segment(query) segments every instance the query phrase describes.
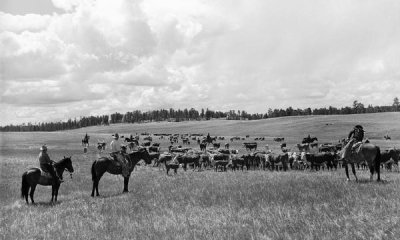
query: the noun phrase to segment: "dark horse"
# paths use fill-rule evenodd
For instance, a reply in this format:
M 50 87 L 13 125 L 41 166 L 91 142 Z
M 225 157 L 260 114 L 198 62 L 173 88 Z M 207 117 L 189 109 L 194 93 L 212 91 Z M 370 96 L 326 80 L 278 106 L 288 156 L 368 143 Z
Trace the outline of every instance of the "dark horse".
M 91 169 L 93 185 L 91 196 L 93 197 L 96 190 L 96 196 L 99 196 L 98 188 L 99 182 L 104 173 L 107 172 L 116 175 L 122 174 L 122 169 L 120 165 L 114 160 L 110 157 L 101 157 L 93 162 Z M 152 159 L 148 152 L 145 148 L 141 148 L 137 151 L 134 151 L 128 154 L 129 166 L 129 175 L 126 177 L 124 177 L 124 187 L 123 192 L 128 192 L 128 186 L 130 175 L 133 170 L 135 166 L 139 161 L 143 159 L 147 164 L 151 164 Z
M 22 174 L 22 178 L 21 197 L 26 199 L 26 203 L 28 203 L 28 198 L 29 188 L 31 188 L 30 194 L 31 202 L 35 203 L 33 198 L 35 190 L 37 184 L 47 186 L 52 186 L 52 195 L 51 202 L 57 201 L 58 191 L 61 183 L 56 183 L 48 173 L 45 174 L 50 176 L 45 176 L 41 175 L 42 171 L 38 168 L 31 168 Z M 62 179 L 62 177 L 64 170 L 70 171 L 71 177 L 74 170 L 72 164 L 71 157 L 65 157 L 59 161 L 54 164 L 55 169 L 58 174 Z
M 376 170 L 377 176 L 377 181 L 380 181 L 380 170 L 381 152 L 379 147 L 374 145 L 370 143 L 362 143 L 361 147 L 356 147 L 360 149 L 359 150 L 355 152 L 351 152 L 347 158 L 348 159 L 343 159 L 343 164 L 345 164 L 345 170 L 348 182 L 350 180 L 349 175 L 348 168 L 348 164 L 350 164 L 352 168 L 352 171 L 356 179 L 357 182 L 358 180 L 355 170 L 355 164 L 359 164 L 365 162 L 366 162 L 369 167 L 370 171 L 370 179 L 372 182 L 374 173 Z
M 87 134 L 87 132 L 82 140 L 82 146 L 89 146 L 89 140 L 90 138 Z

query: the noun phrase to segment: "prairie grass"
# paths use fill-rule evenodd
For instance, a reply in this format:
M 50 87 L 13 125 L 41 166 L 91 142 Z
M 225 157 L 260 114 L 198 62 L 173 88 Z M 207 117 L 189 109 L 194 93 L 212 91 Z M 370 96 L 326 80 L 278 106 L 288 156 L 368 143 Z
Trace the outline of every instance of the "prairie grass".
M 336 171 L 295 171 L 281 172 L 259 171 L 216 172 L 208 170 L 199 172 L 178 170 L 178 174 L 167 176 L 165 172 L 149 166 L 138 166 L 131 176 L 128 193 L 122 195 L 123 177 L 106 174 L 101 178 L 99 189 L 101 196 L 94 198 L 90 197 L 92 184 L 90 173 L 91 162 L 99 156 L 92 145 L 88 154 L 84 154 L 80 145 L 81 134 L 76 131 L 52 133 L 2 133 L 0 161 L 0 239 L 7 239 L 398 239 L 400 235 L 400 173 L 394 172 L 382 171 L 383 182 L 369 181 L 369 173 L 365 170 L 358 170 L 359 183 L 354 181 L 346 182 L 343 168 Z M 38 147 L 44 143 L 48 143 L 52 159 L 60 159 L 65 155 L 72 155 L 75 172 L 72 179 L 64 174 L 65 182 L 61 185 L 58 204 L 50 204 L 51 192 L 49 187 L 38 186 L 35 195 L 36 205 L 27 205 L 20 199 L 21 175 L 29 167 L 37 165 Z M 307 119 L 291 119 L 291 129 L 304 125 Z M 91 136 L 105 137 L 109 135 L 92 128 Z M 299 131 L 291 137 L 294 144 L 304 135 Z M 283 119 L 279 125 L 268 122 L 275 131 L 282 125 Z M 316 136 L 330 140 L 322 132 Z M 377 136 L 386 132 L 369 132 Z M 335 133 L 331 140 L 335 139 L 341 134 Z M 256 127 L 250 124 L 248 132 Z M 242 142 L 233 145 L 239 149 Z M 119 132 L 111 127 L 109 132 Z M 371 123 L 371 129 L 379 128 Z M 231 136 L 239 135 L 232 131 Z M 167 142 L 161 142 L 165 148 Z M 197 129 L 191 132 L 201 131 Z
M 101 180 L 100 187 L 101 196 L 97 198 L 90 198 L 90 180 L 89 175 L 85 182 L 67 181 L 61 190 L 60 203 L 52 205 L 48 203 L 50 192 L 45 187 L 36 194 L 39 204 L 32 206 L 16 199 L 1 207 L 1 218 L 0 231 L 4 239 L 109 239 L 113 238 L 120 239 L 380 239 L 384 238 L 393 239 L 400 234 L 399 203 L 399 177 L 397 173 L 385 173 L 385 181 L 381 183 L 366 181 L 368 173 L 359 171 L 361 182 L 346 182 L 342 172 L 267 172 L 259 171 L 216 173 L 211 171 L 195 172 L 180 172 L 175 176 L 168 176 L 164 173 L 146 166 L 133 173 L 129 193 L 121 194 L 122 182 L 111 175 Z

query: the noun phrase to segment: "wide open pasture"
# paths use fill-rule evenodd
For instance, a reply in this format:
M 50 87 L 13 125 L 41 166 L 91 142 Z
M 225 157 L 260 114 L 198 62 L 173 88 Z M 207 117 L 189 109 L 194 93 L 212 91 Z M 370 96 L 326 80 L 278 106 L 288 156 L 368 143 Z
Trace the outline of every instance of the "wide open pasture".
M 265 137 L 265 141 L 258 141 L 261 150 L 267 143 L 273 151 L 279 151 L 279 143 L 273 141 L 273 137 L 284 137 L 289 148 L 296 150 L 294 146 L 309 134 L 318 137 L 320 143 L 333 142 L 345 137 L 353 125 L 361 123 L 367 131 L 366 136 L 383 150 L 392 147 L 400 148 L 400 113 L 384 113 L 344 116 L 318 116 L 294 117 L 253 121 L 230 121 L 220 120 L 173 123 L 122 124 L 48 133 L 1 133 L 0 166 L 0 235 L 2 239 L 214 239 L 397 239 L 400 235 L 400 173 L 382 170 L 383 183 L 369 182 L 369 171 L 357 170 L 360 181 L 346 181 L 344 170 L 330 171 L 302 171 L 274 172 L 258 170 L 232 172 L 196 171 L 179 169 L 177 175 L 166 176 L 165 171 L 149 166 L 138 166 L 131 176 L 128 194 L 122 194 L 123 177 L 107 174 L 101 179 L 99 188 L 101 196 L 97 198 L 90 197 L 92 184 L 90 170 L 93 160 L 106 153 L 99 153 L 95 147 L 96 139 L 104 139 L 109 143 L 114 132 L 124 135 L 146 132 L 153 133 L 209 133 L 213 136 L 251 136 L 246 139 L 230 143 L 231 148 L 246 152 L 242 145 L 246 141 L 253 141 L 254 137 Z M 38 186 L 35 195 L 36 205 L 27 205 L 20 197 L 21 175 L 28 167 L 37 166 L 38 150 L 43 143 L 48 144 L 50 157 L 56 161 L 65 156 L 71 156 L 75 170 L 72 180 L 66 172 L 61 186 L 57 204 L 50 204 L 51 187 Z M 83 153 L 81 140 L 86 131 L 91 136 L 88 153 Z M 159 139 L 152 140 L 161 143 L 162 151 L 166 151 L 170 141 Z M 382 139 L 387 133 L 392 137 L 391 142 Z M 192 141 L 190 147 L 198 149 L 198 145 Z M 221 143 L 230 142 L 225 139 Z

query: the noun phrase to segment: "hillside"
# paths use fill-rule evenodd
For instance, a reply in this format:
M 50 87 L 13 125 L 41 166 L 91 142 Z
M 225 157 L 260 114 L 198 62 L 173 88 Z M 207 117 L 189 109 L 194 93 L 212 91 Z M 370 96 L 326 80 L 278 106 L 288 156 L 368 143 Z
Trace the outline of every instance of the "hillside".
M 292 141 L 296 142 L 309 134 L 313 136 L 317 136 L 321 141 L 334 141 L 345 137 L 354 125 L 359 124 L 363 125 L 366 132 L 366 137 L 372 140 L 381 141 L 384 135 L 389 134 L 393 140 L 400 139 L 400 113 L 376 113 L 372 114 L 338 115 L 302 116 L 276 118 L 248 121 L 215 120 L 205 121 L 175 122 L 157 122 L 138 124 L 113 124 L 109 126 L 97 126 L 68 131 L 72 133 L 104 134 L 106 136 L 115 132 L 123 134 L 131 134 L 147 132 L 150 133 L 201 133 L 205 134 L 209 133 L 213 136 L 242 136 L 249 135 L 252 137 L 261 136 L 269 138 L 278 137 L 285 137 L 288 141 Z

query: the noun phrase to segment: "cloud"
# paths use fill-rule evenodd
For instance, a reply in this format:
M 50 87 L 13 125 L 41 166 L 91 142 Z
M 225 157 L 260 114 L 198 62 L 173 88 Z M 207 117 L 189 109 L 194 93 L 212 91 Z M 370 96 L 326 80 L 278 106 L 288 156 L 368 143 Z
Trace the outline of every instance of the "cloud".
M 210 108 L 218 110 L 242 109 L 251 112 L 266 112 L 268 108 L 342 106 L 349 105 L 356 99 L 366 104 L 380 105 L 390 104 L 400 89 L 398 82 L 400 75 L 400 27 L 400 3 L 393 0 L 378 3 L 374 1 L 295 1 L 251 0 L 247 1 L 175 0 L 162 1 L 148 0 L 134 1 L 120 0 L 111 2 L 105 0 L 65 1 L 53 0 L 54 6 L 64 11 L 50 15 L 15 15 L 0 12 L 1 81 L 5 89 L 0 90 L 2 110 L 14 108 L 19 112 L 25 111 L 25 105 L 40 109 L 41 115 L 32 116 L 31 121 L 54 119 L 97 113 L 126 112 L 135 109 L 146 110 L 163 108 Z M 20 114 L 11 115 L 7 121 L 24 121 L 28 120 Z

